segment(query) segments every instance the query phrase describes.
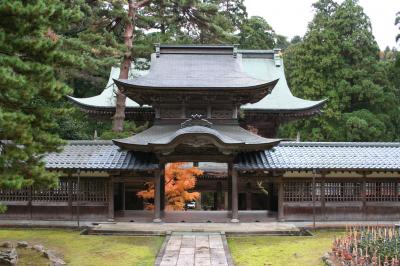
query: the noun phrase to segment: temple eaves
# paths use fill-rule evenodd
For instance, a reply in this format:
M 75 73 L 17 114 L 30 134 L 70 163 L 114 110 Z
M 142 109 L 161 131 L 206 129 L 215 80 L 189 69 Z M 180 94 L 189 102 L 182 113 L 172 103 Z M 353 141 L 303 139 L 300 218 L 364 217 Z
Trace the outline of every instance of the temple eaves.
M 225 155 L 234 155 L 241 151 L 258 151 L 265 150 L 277 145 L 281 141 L 277 139 L 267 139 L 252 133 L 236 125 L 213 125 L 212 127 L 198 126 L 183 127 L 169 124 L 171 125 L 155 125 L 148 129 L 140 133 L 124 139 L 119 139 L 113 140 L 114 144 L 125 150 L 132 150 L 144 152 L 153 152 L 157 154 L 168 155 L 174 152 L 179 145 L 184 145 L 189 148 L 214 147 L 221 153 Z

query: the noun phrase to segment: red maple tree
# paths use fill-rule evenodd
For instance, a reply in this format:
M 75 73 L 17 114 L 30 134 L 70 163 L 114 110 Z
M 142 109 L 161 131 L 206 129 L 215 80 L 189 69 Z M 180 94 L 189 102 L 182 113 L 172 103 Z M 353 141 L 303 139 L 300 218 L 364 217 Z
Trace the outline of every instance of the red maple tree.
M 196 176 L 203 174 L 203 171 L 196 167 L 188 167 L 188 163 L 177 162 L 179 163 L 170 163 L 166 165 L 164 179 L 165 177 L 165 210 L 184 210 L 186 202 L 193 201 L 199 199 L 201 193 L 195 192 L 188 192 L 195 187 L 197 181 Z M 151 202 L 154 198 L 154 182 L 146 182 L 147 189 L 137 193 L 138 197 L 140 197 Z M 149 210 L 154 209 L 154 204 L 148 203 L 145 208 Z

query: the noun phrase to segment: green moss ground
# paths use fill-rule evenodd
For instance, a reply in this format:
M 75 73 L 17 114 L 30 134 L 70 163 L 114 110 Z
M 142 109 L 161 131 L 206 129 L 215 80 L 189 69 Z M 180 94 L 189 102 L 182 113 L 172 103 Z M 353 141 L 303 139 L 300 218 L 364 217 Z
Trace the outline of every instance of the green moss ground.
M 262 236 L 240 237 L 232 237 L 228 238 L 228 243 L 234 262 L 236 266 L 261 266 L 265 265 L 280 266 L 306 266 L 323 265 L 321 258 L 325 252 L 330 250 L 334 236 L 342 235 L 344 231 L 324 231 L 320 230 L 315 232 L 313 236 Z
M 98 266 L 105 265 L 132 265 L 136 266 L 153 265 L 158 251 L 161 246 L 163 241 L 163 237 L 134 237 L 112 236 L 100 236 L 80 235 L 78 231 L 66 230 L 30 229 L 0 229 L 0 241 L 13 241 L 24 240 L 34 244 L 42 244 L 46 248 L 51 249 L 58 253 L 70 265 L 76 265 L 85 266 L 94 265 Z M 21 260 L 19 265 L 32 265 Z

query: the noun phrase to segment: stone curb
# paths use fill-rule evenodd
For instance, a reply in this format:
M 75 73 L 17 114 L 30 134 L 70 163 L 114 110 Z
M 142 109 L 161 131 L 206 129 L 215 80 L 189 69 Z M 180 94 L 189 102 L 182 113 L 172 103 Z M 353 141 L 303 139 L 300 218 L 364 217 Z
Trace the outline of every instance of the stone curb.
M 157 255 L 156 260 L 154 266 L 159 266 L 161 264 L 163 256 L 164 256 L 167 244 L 169 241 L 171 236 L 171 232 L 167 232 L 167 234 L 161 247 Z
M 228 266 L 234 266 L 233 260 L 231 254 L 227 241 L 227 240 L 225 232 L 221 232 L 221 236 L 225 253 Z

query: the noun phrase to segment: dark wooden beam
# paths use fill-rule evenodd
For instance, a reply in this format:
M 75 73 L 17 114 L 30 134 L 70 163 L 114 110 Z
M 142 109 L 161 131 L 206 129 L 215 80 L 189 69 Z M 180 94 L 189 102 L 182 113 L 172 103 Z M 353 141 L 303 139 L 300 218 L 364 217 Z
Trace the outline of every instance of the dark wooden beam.
M 361 192 L 362 210 L 362 214 L 364 221 L 366 217 L 367 208 L 366 210 L 366 207 L 367 200 L 366 197 L 366 188 L 367 190 L 366 183 L 366 178 L 367 174 L 365 172 L 363 175 L 361 186 Z
M 121 185 L 122 202 L 122 211 L 125 212 L 126 208 L 125 192 L 125 183 L 122 182 Z
M 284 182 L 282 178 L 278 180 L 278 220 L 280 221 L 284 221 Z
M 161 179 L 162 173 L 161 169 L 157 169 L 159 170 L 154 171 L 154 215 L 153 222 L 158 223 L 162 221 L 161 218 Z
M 162 165 L 160 171 L 161 171 L 160 180 L 160 208 L 161 212 L 164 212 L 165 208 L 165 172 L 164 165 Z
M 228 164 L 228 194 L 227 192 L 228 196 L 228 210 L 232 210 L 232 169 L 231 164 Z
M 233 168 L 233 164 L 231 162 L 229 165 L 229 168 L 231 168 L 232 190 L 232 217 L 231 222 L 235 223 L 239 222 L 238 207 L 238 175 L 237 170 Z
M 112 177 L 109 178 L 108 187 L 108 220 L 110 221 L 114 221 L 114 181 Z
M 321 210 L 322 220 L 326 220 L 326 215 L 325 198 L 325 178 L 326 174 L 324 173 L 322 173 L 321 178 L 321 188 L 320 186 L 321 192 Z
M 252 195 L 251 184 L 249 181 L 246 185 L 246 210 L 252 210 Z
M 73 197 L 73 183 L 71 178 L 71 174 L 69 174 L 68 177 L 67 185 L 68 193 L 68 203 L 69 209 L 71 216 L 71 221 L 73 218 L 73 208 L 72 204 L 73 200 L 72 195 Z
M 222 209 L 222 194 L 223 192 L 222 187 L 222 183 L 223 182 L 219 181 L 217 183 L 217 210 Z

